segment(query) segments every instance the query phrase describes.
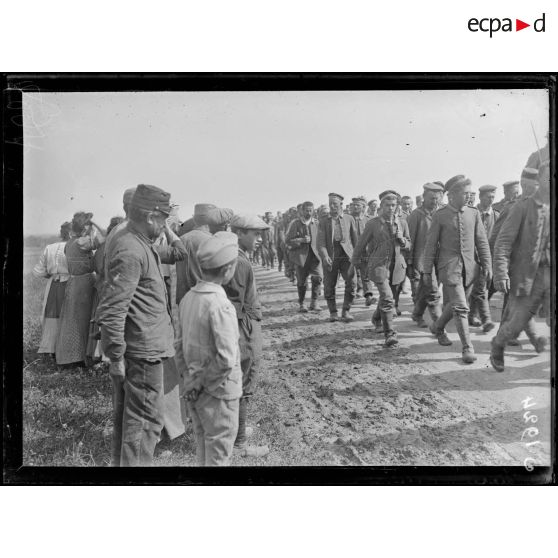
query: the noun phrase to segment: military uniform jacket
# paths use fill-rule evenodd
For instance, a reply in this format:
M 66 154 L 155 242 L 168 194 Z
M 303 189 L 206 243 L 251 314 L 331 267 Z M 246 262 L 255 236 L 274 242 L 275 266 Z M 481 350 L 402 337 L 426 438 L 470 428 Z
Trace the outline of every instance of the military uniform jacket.
M 459 210 L 449 204 L 435 212 L 430 229 L 427 237 L 423 263 L 425 273 L 431 273 L 434 265 L 440 281 L 447 285 L 454 285 L 463 284 L 467 287 L 475 280 L 475 251 L 477 252 L 479 261 L 483 269 L 490 270 L 492 264 L 488 241 L 479 211 L 474 207 L 465 206 Z
M 295 265 L 304 266 L 309 254 L 313 253 L 318 260 L 320 260 L 317 246 L 318 226 L 313 218 L 307 226 L 301 219 L 296 219 L 289 228 L 286 239 L 286 244 L 291 248 L 291 260 Z M 311 238 L 311 244 L 304 243 L 300 244 L 291 242 L 295 239 L 304 237 L 309 234 Z
M 319 222 L 317 240 L 317 245 L 319 256 L 322 261 L 328 256 L 333 259 L 334 228 L 333 229 L 332 218 L 329 216 L 322 218 Z M 352 216 L 343 213 L 340 217 L 340 223 L 342 234 L 342 239 L 340 243 L 345 252 L 350 259 L 353 254 L 353 250 L 357 243 L 357 234 L 355 221 Z
M 492 205 L 491 210 L 487 213 L 483 213 L 479 204 L 477 207 L 481 216 L 481 220 L 485 228 L 487 238 L 490 238 L 494 226 L 501 212 L 496 211 Z
M 489 237 L 489 244 L 491 252 L 492 257 L 494 257 L 494 248 L 496 240 L 503 224 L 507 218 L 511 209 L 517 200 L 510 200 L 512 201 L 505 202 L 493 227 L 491 233 Z
M 510 291 L 517 296 L 525 296 L 530 295 L 535 277 L 542 257 L 549 265 L 550 261 L 549 246 L 549 218 L 549 208 L 533 197 L 526 197 L 512 205 L 508 216 L 504 221 L 495 243 L 494 250 L 494 282 L 499 281 L 510 280 Z
M 408 216 L 407 221 L 411 242 L 411 246 L 408 255 L 407 263 L 415 268 L 421 274 L 424 270 L 424 254 L 426 246 L 426 239 L 432 223 L 432 218 L 436 210 L 429 213 L 421 207 L 416 209 Z
M 247 316 L 254 320 L 260 321 L 262 318 L 261 306 L 258 295 L 253 268 L 245 252 L 239 248 L 237 263 L 234 275 L 230 282 L 223 287 L 229 299 L 235 308 L 239 320 L 243 319 Z
M 368 278 L 375 282 L 382 282 L 388 278 L 393 285 L 399 284 L 405 280 L 406 263 L 401 249 L 409 248 L 411 244 L 407 222 L 395 217 L 393 227 L 382 217 L 376 217 L 368 221 L 363 232 L 358 241 L 351 259 L 353 265 L 357 265 L 366 249 L 368 253 Z M 405 240 L 405 246 L 401 246 L 395 236 L 395 231 L 399 231 Z

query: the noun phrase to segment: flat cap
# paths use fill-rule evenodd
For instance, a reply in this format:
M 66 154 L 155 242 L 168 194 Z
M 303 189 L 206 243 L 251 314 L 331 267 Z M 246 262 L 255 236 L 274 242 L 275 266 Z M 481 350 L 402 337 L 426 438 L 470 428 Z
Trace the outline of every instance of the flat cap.
M 201 244 L 197 252 L 197 259 L 202 269 L 214 269 L 227 264 L 234 260 L 238 255 L 238 237 L 232 233 L 224 231 L 220 231 L 210 237 Z
M 337 193 L 331 192 L 333 193 L 329 193 L 328 196 L 330 198 L 336 198 L 343 202 L 344 198 L 342 195 L 341 195 Z
M 365 196 L 358 196 L 353 198 L 352 199 L 352 203 L 358 203 L 364 205 L 367 203 L 365 198 L 363 197 Z
M 234 214 L 234 210 L 227 208 L 212 208 L 207 214 L 207 225 L 219 226 L 230 222 Z
M 508 181 L 503 184 L 504 191 L 508 190 L 510 188 L 519 185 L 519 181 L 515 180 L 516 181 Z
M 444 192 L 448 192 L 452 190 L 457 187 L 463 187 L 471 184 L 471 180 L 467 178 L 463 175 L 456 175 L 447 181 L 444 187 Z
M 400 197 L 398 193 L 396 191 L 392 190 L 387 190 L 381 193 L 380 193 L 379 197 L 380 201 L 387 197 L 391 197 L 393 196 L 397 198 L 398 199 L 400 199 Z
M 368 203 L 368 205 L 370 205 L 375 202 L 377 203 L 379 201 L 376 199 L 371 199 Z
M 525 167 L 522 172 L 520 183 L 522 187 L 539 187 L 538 174 L 538 169 L 535 168 Z
M 270 228 L 270 226 L 257 216 L 249 214 L 235 214 L 231 219 L 230 223 L 231 227 L 236 228 L 250 230 L 266 230 Z
M 497 189 L 497 187 L 493 185 L 484 185 L 479 188 L 479 195 L 480 193 L 489 192 L 495 192 Z
M 423 187 L 424 191 L 443 192 L 444 190 L 444 186 L 438 183 L 430 182 L 423 185 Z
M 159 211 L 168 215 L 171 211 L 170 202 L 170 194 L 155 186 L 143 184 L 137 186 L 131 201 L 131 205 L 139 209 L 150 211 Z
M 134 194 L 136 190 L 136 187 L 132 187 L 134 188 L 129 188 L 124 191 L 123 198 L 123 204 L 127 205 L 130 204 Z

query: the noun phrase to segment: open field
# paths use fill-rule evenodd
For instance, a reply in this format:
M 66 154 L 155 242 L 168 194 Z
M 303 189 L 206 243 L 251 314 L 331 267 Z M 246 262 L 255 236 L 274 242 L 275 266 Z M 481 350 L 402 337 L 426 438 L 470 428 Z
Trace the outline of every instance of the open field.
M 264 358 L 258 391 L 250 407 L 250 422 L 255 428 L 255 440 L 272 449 L 266 459 L 235 459 L 233 465 L 521 465 L 527 457 L 533 457 L 537 466 L 550 464 L 550 352 L 537 355 L 523 334 L 520 339 L 523 346 L 510 348 L 506 355 L 508 368 L 502 375 L 494 372 L 488 362 L 490 335 L 475 331 L 472 338 L 479 358 L 473 366 L 461 364 L 459 341 L 452 325 L 448 332 L 455 345 L 441 348 L 427 330 L 416 329 L 410 318 L 410 295 L 402 296 L 403 315 L 394 322 L 400 334 L 400 348 L 384 350 L 382 336 L 374 334 L 370 322 L 371 311 L 358 299 L 354 308 L 355 322 L 348 324 L 326 322 L 327 312 L 297 314 L 296 290 L 278 271 L 265 271 L 258 267 L 256 272 L 263 305 Z M 27 249 L 24 264 L 24 463 L 30 465 L 107 466 L 110 452 L 111 411 L 110 382 L 106 368 L 59 370 L 36 354 L 40 333 L 39 313 L 46 280 L 35 279 L 29 271 L 40 255 L 40 249 Z M 185 435 L 171 442 L 163 440 L 156 451 L 155 465 L 189 466 L 194 464 L 194 443 L 190 426 Z M 535 404 L 530 410 L 537 416 L 537 437 L 520 439 L 526 427 L 521 400 L 531 397 Z M 499 315 L 500 297 L 496 295 L 493 306 L 495 320 Z M 545 324 L 539 320 L 540 333 L 550 334 Z M 541 443 L 527 447 L 525 443 L 537 440 Z

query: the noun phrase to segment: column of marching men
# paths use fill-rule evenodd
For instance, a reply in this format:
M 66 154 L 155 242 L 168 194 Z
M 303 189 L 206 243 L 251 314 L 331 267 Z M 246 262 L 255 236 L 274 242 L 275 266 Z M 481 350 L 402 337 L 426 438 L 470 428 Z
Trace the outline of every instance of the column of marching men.
M 114 466 L 149 465 L 164 430 L 171 439 L 184 433 L 188 416 L 193 425 L 199 465 L 228 465 L 234 452 L 241 456 L 265 456 L 270 449 L 248 443 L 253 429 L 247 426 L 262 355 L 261 311 L 254 271 L 256 265 L 282 272 L 297 288 L 299 313 L 321 311 L 320 295 L 326 300 L 329 322 L 351 322 L 354 299 L 361 296 L 372 311 L 371 320 L 377 333 L 383 334 L 386 348 L 398 345 L 396 318 L 400 315 L 399 298 L 408 280 L 413 304 L 412 319 L 417 328 L 428 328 L 442 346 L 453 345 L 444 328 L 453 319 L 461 344 L 463 363 L 476 361 L 469 328 L 494 329 L 489 302 L 495 291 L 505 295 L 500 326 L 492 341 L 490 359 L 494 370 L 504 371 L 504 347 L 515 344 L 523 330 L 538 353 L 544 350 L 548 339 L 537 335 L 533 319 L 542 312 L 550 321 L 550 276 L 549 145 L 530 156 L 519 180 L 503 183 L 504 199 L 494 204 L 497 186 L 480 186 L 478 206 L 470 179 L 462 175 L 425 184 L 413 210 L 413 199 L 389 188 L 369 202 L 359 195 L 345 206 L 342 194 L 330 192 L 327 205 L 316 207 L 309 200 L 278 214 L 247 215 L 206 203 L 195 204 L 193 217 L 181 223 L 168 193 L 155 186 L 141 184 L 123 192 L 124 217 L 114 217 L 105 232 L 92 221 L 92 213 L 79 212 L 61 227 L 61 242 L 47 246 L 33 273 L 49 279 L 43 305 L 43 330 L 39 352 L 51 355 L 58 365 L 93 364 L 101 358 L 107 360 L 113 387 L 114 426 L 111 461 Z M 177 320 L 173 326 L 170 269 L 175 264 Z M 340 276 L 344 286 L 340 315 L 336 287 Z M 424 320 L 427 309 L 431 323 Z

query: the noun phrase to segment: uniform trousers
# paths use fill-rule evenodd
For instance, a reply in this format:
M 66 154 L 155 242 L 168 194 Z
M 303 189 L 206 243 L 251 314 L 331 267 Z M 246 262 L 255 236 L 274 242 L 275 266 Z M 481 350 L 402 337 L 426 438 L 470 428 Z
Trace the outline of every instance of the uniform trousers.
M 491 315 L 488 296 L 489 283 L 480 271 L 480 267 L 478 270 L 478 275 L 473 283 L 473 286 L 470 297 L 470 313 L 472 318 L 477 310 L 481 321 L 484 324 L 491 321 Z
M 324 272 L 324 294 L 330 313 L 337 312 L 337 306 L 335 293 L 339 274 L 341 274 L 345 282 L 345 286 L 343 306 L 343 310 L 348 311 L 350 308 L 356 293 L 356 277 L 354 272 L 348 273 L 351 263 L 349 258 L 337 242 L 334 242 L 334 252 L 331 269 L 324 265 L 323 274 Z
M 422 317 L 427 307 L 433 308 L 439 305 L 440 301 L 440 296 L 437 278 L 435 272 L 433 271 L 431 276 L 432 280 L 431 285 L 425 284 L 422 274 L 419 274 L 420 278 L 417 287 L 415 297 L 415 305 L 413 311 L 413 318 L 417 319 Z

